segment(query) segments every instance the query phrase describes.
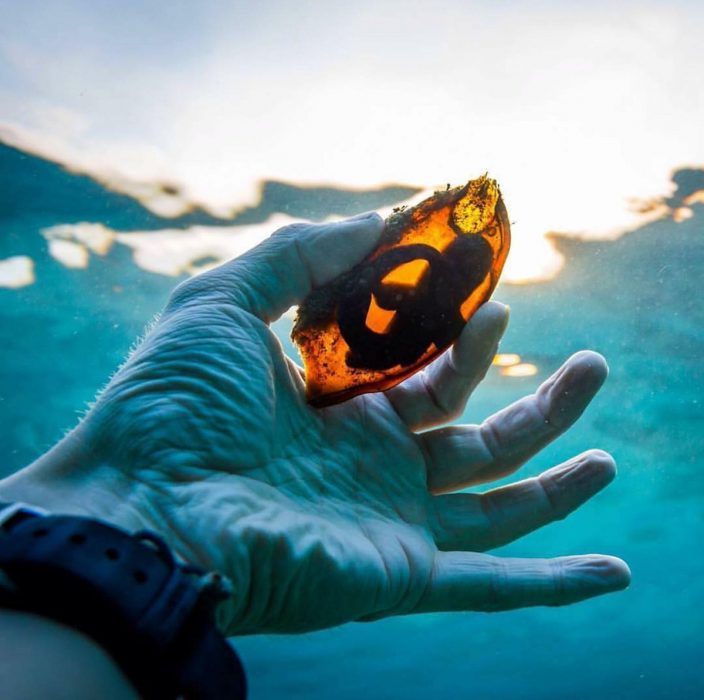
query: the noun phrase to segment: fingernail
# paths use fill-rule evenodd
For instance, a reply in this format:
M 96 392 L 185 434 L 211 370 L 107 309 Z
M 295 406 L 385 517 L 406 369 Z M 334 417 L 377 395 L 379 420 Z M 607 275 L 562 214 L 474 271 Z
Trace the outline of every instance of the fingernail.
M 570 556 L 561 558 L 564 574 L 563 583 L 574 595 L 571 602 L 604 593 L 622 590 L 628 587 L 631 581 L 631 571 L 627 564 L 619 558 L 607 555 L 591 554 L 592 555 Z
M 545 473 L 543 482 L 545 489 L 549 488 L 555 491 L 555 500 L 564 504 L 566 514 L 570 512 L 607 486 L 614 478 L 616 474 L 616 466 L 612 457 L 606 452 L 599 450 L 591 450 L 576 457 L 564 464 L 553 468 Z
M 588 580 L 601 584 L 605 590 L 612 591 L 622 590 L 628 587 L 631 581 L 631 572 L 626 562 L 616 557 L 605 555 L 592 555 L 589 560 L 584 562 L 583 570 Z

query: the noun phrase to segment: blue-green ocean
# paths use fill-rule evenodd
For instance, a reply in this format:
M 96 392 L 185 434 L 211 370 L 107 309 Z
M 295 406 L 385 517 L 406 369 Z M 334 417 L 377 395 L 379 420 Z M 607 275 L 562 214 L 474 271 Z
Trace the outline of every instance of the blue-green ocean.
M 564 521 L 549 526 L 501 550 L 522 557 L 597 552 L 622 556 L 631 566 L 634 581 L 627 591 L 566 608 L 536 609 L 496 614 L 434 614 L 360 624 L 299 636 L 260 636 L 234 640 L 247 668 L 253 700 L 304 698 L 308 700 L 520 699 L 704 699 L 704 315 L 701 286 L 704 273 L 704 204 L 691 205 L 692 217 L 678 223 L 671 214 L 681 199 L 703 187 L 704 173 L 692 169 L 675 172 L 676 189 L 661 217 L 610 241 L 589 241 L 555 236 L 554 243 L 566 260 L 557 278 L 543 283 L 500 286 L 495 296 L 511 306 L 511 322 L 501 349 L 539 368 L 535 376 L 507 377 L 494 367 L 460 420 L 475 422 L 533 389 L 572 352 L 588 347 L 604 353 L 611 367 L 610 380 L 576 426 L 525 467 L 520 476 L 534 474 L 592 446 L 610 451 L 619 465 L 619 476 L 611 486 Z M 86 267 L 72 269 L 49 255 L 44 228 L 80 222 L 99 223 L 115 231 L 155 231 L 198 224 L 214 226 L 262 222 L 276 212 L 317 219 L 391 205 L 408 196 L 411 187 L 360 192 L 264 183 L 260 204 L 225 222 L 198 210 L 176 219 L 161 219 L 132 198 L 108 190 L 89 178 L 0 143 L 0 260 L 22 255 L 32 259 L 34 282 L 17 288 L 0 288 L 0 435 L 3 475 L 30 463 L 71 427 L 160 307 L 179 278 L 148 272 L 134 262 L 131 249 L 117 242 L 105 255 L 91 254 Z M 276 324 L 288 349 L 288 320 Z

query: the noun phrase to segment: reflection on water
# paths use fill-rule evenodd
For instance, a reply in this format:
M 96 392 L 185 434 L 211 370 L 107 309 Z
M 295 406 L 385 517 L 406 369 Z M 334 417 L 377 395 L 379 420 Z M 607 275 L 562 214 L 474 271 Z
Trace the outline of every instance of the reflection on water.
M 699 671 L 704 620 L 704 559 L 701 555 L 704 520 L 704 314 L 699 286 L 704 262 L 704 210 L 695 168 L 675 173 L 675 194 L 659 201 L 659 218 L 612 241 L 588 241 L 556 236 L 552 239 L 566 265 L 558 276 L 539 284 L 501 285 L 496 296 L 511 305 L 511 322 L 495 364 L 460 420 L 475 422 L 537 387 L 570 353 L 586 347 L 604 352 L 611 366 L 610 379 L 576 427 L 523 469 L 519 476 L 531 475 L 592 446 L 614 453 L 621 475 L 611 487 L 573 515 L 504 549 L 504 554 L 538 556 L 598 551 L 624 556 L 633 568 L 634 582 L 628 592 L 563 610 L 537 609 L 499 615 L 432 615 L 343 628 L 299 637 L 261 637 L 237 641 L 250 671 L 254 698 L 302 698 L 320 700 L 355 698 L 499 698 L 652 699 L 704 697 L 704 679 Z M 305 209 L 320 218 L 395 204 L 411 196 L 408 191 L 345 194 L 278 188 L 250 210 L 242 223 L 163 219 L 126 198 L 24 156 L 0 170 L 0 308 L 3 356 L 0 368 L 0 439 L 6 447 L 3 464 L 8 471 L 29 461 L 59 437 L 111 373 L 181 277 L 244 250 Z M 290 354 L 290 318 L 283 318 L 274 327 Z M 685 205 L 693 214 L 676 224 L 675 212 Z M 383 203 L 368 206 L 372 196 Z
M 499 353 L 495 355 L 492 364 L 500 368 L 500 375 L 506 377 L 514 377 L 519 378 L 535 376 L 538 372 L 538 367 L 532 363 L 522 361 L 521 356 L 515 353 Z
M 89 256 L 87 248 L 81 244 L 72 241 L 55 238 L 48 241 L 48 251 L 51 256 L 68 268 L 81 269 L 87 268 L 89 261 Z
M 522 362 L 510 366 L 504 367 L 500 370 L 501 376 L 512 377 L 532 377 L 539 373 L 537 366 L 531 363 Z
M 493 364 L 500 367 L 509 367 L 516 364 L 520 363 L 521 359 L 520 355 L 513 353 L 497 353 L 493 360 Z
M 31 284 L 35 281 L 33 260 L 27 256 L 17 255 L 0 260 L 0 288 L 16 289 Z

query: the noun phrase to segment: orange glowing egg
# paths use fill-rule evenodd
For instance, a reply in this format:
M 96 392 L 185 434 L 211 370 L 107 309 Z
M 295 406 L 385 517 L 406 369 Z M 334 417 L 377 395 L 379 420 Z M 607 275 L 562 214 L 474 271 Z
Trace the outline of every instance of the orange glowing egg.
M 509 250 L 511 228 L 497 183 L 485 176 L 459 187 L 435 194 L 414 207 L 396 211 L 387 219 L 379 245 L 362 263 L 325 285 L 315 288 L 300 306 L 292 334 L 305 365 L 307 399 L 312 405 L 323 406 L 341 402 L 359 394 L 389 389 L 433 360 L 457 338 L 465 324 L 492 293 L 497 283 Z

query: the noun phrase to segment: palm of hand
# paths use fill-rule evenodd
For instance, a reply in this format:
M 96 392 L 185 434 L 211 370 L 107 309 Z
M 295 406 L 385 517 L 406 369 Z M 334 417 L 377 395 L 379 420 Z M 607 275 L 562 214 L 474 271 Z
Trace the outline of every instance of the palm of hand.
M 590 451 L 537 477 L 479 495 L 449 492 L 509 474 L 577 419 L 605 377 L 604 361 L 590 352 L 575 356 L 537 392 L 477 426 L 461 426 L 416 433 L 455 417 L 490 364 L 507 318 L 504 307 L 491 303 L 479 311 L 450 352 L 420 373 L 385 394 L 366 395 L 324 410 L 311 409 L 305 402 L 300 370 L 287 358 L 267 325 L 311 288 L 350 267 L 375 245 L 381 221 L 368 218 L 328 226 L 288 227 L 245 256 L 178 287 L 162 318 L 111 382 L 79 429 L 95 454 L 128 485 L 124 507 L 138 513 L 140 522 L 161 532 L 185 559 L 228 575 L 236 591 L 220 622 L 229 632 L 300 631 L 393 614 L 439 610 L 495 610 L 527 605 L 568 603 L 627 585 L 629 572 L 621 561 L 597 555 L 541 560 L 500 559 L 479 553 L 564 516 L 607 484 L 614 475 L 613 461 L 602 453 Z
M 246 604 L 231 612 L 236 629 L 293 631 L 330 626 L 372 614 L 398 612 L 412 608 L 420 598 L 431 571 L 435 547 L 430 529 L 429 497 L 423 453 L 418 442 L 383 395 L 366 395 L 327 410 L 314 410 L 306 404 L 298 368 L 283 353 L 279 343 L 266 324 L 247 312 L 216 305 L 178 311 L 163 321 L 115 379 L 101 401 L 112 415 L 109 454 L 120 453 L 144 488 L 143 498 L 160 509 L 151 519 L 169 523 L 171 534 L 188 556 L 206 568 L 224 571 L 237 582 L 257 580 L 247 585 Z M 172 354 L 178 358 L 164 371 L 164 359 Z M 116 430 L 114 416 L 121 416 L 121 427 Z

